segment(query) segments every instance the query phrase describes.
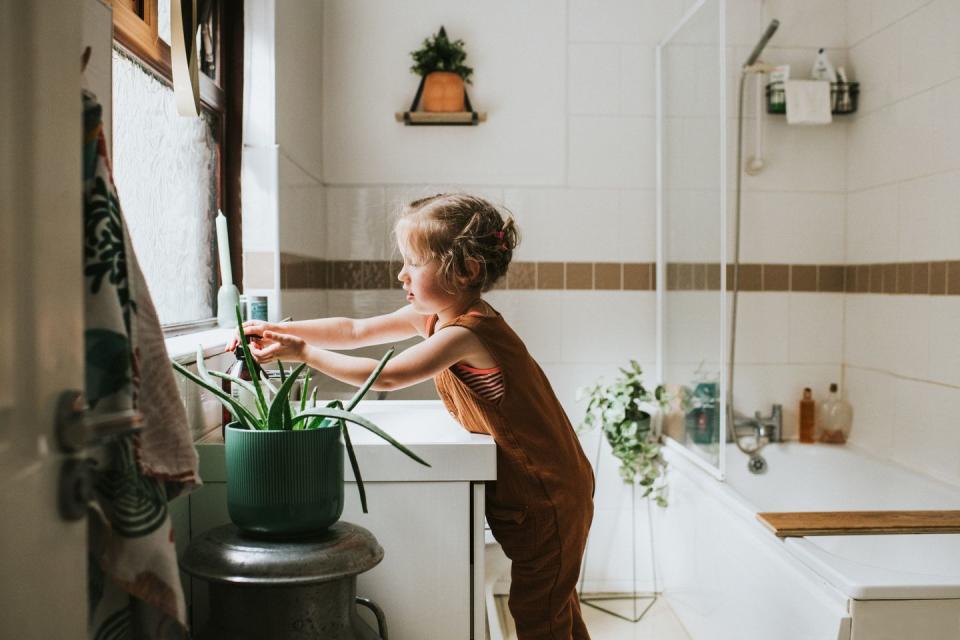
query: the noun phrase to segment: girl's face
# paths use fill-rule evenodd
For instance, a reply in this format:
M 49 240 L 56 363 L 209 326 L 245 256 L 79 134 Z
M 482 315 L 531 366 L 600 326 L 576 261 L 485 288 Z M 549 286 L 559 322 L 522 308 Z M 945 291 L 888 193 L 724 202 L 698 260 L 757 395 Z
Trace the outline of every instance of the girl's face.
M 423 314 L 436 314 L 459 303 L 459 296 L 444 290 L 440 283 L 437 271 L 437 261 L 431 258 L 425 258 L 410 254 L 410 249 L 405 250 L 401 247 L 401 253 L 404 259 L 402 268 L 398 275 L 398 279 L 403 283 L 403 288 L 407 295 L 407 301 L 411 303 L 416 311 Z

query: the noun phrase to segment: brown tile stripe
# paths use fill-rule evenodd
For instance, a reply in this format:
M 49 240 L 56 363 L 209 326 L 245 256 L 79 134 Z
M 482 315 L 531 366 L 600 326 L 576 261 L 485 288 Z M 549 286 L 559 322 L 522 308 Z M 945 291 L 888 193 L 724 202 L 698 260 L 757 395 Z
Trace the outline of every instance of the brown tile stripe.
M 751 263 L 741 264 L 739 270 L 740 290 L 752 292 L 828 292 L 939 295 L 960 295 L 960 261 L 921 262 L 850 265 L 806 265 Z M 495 288 L 514 290 L 609 290 L 654 291 L 656 286 L 656 263 L 585 262 L 513 262 L 507 275 Z M 396 277 L 401 265 L 398 261 L 370 260 L 329 261 L 290 254 L 281 254 L 281 289 L 316 289 L 353 290 L 398 289 L 401 285 Z M 666 290 L 720 290 L 721 265 L 717 263 L 687 263 L 676 262 L 666 264 Z M 734 267 L 726 265 L 727 290 L 732 290 Z

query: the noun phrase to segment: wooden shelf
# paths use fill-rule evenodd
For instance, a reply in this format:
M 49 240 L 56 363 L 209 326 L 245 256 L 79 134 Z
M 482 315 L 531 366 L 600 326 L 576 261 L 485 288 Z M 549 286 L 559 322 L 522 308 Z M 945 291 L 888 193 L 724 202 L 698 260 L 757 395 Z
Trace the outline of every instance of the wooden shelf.
M 791 537 L 853 535 L 900 534 L 929 534 L 960 533 L 960 511 L 848 511 L 844 512 L 802 512 L 758 513 L 757 518 L 779 538 Z
M 441 112 L 408 111 L 395 113 L 396 122 L 402 122 L 409 126 L 433 125 L 462 126 L 469 126 L 476 125 L 487 120 L 487 113 L 470 111 L 445 113 Z

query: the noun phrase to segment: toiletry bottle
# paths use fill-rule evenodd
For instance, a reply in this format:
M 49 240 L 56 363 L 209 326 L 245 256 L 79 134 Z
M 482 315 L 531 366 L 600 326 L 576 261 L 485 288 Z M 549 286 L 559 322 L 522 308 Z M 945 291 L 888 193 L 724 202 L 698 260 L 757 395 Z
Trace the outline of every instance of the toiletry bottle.
M 811 388 L 804 388 L 803 395 L 799 405 L 799 440 L 803 443 L 811 443 L 815 442 L 815 403 L 813 399 Z
M 255 396 L 247 390 L 225 378 L 222 382 L 222 387 L 225 392 L 236 400 L 243 406 L 250 410 L 254 415 L 258 415 Z M 238 345 L 234 351 L 236 360 L 226 372 L 229 375 L 244 381 L 252 381 L 252 377 L 245 361 L 242 348 Z M 234 420 L 232 415 L 225 407 L 222 412 L 222 425 L 224 426 Z M 258 376 L 261 371 L 258 364 L 254 363 Z
M 815 80 L 825 80 L 832 83 L 836 81 L 836 75 L 835 70 L 826 53 L 824 48 L 820 48 L 812 68 L 811 74 L 811 78 Z
M 849 435 L 852 422 L 852 406 L 838 395 L 838 386 L 835 382 L 830 387 L 830 393 L 827 399 L 821 404 L 818 429 L 820 442 L 838 444 L 845 443 Z

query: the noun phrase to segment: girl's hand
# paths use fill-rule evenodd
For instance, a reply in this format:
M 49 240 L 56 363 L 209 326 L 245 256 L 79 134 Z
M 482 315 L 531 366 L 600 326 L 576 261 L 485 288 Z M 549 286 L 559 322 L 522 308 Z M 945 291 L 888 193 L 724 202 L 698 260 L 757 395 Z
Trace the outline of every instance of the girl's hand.
M 250 339 L 251 353 L 256 361 L 261 365 L 278 359 L 293 362 L 305 362 L 307 347 L 305 340 L 293 335 L 280 333 L 266 329 L 259 340 Z
M 284 327 L 281 325 L 270 323 L 259 320 L 248 320 L 243 323 L 243 330 L 249 341 L 256 341 L 260 339 L 266 331 L 283 332 Z M 235 350 L 241 341 L 238 330 L 225 348 L 225 352 L 231 352 Z

